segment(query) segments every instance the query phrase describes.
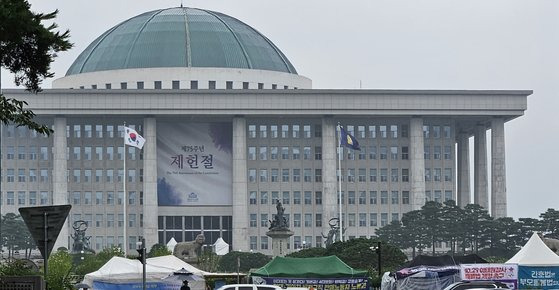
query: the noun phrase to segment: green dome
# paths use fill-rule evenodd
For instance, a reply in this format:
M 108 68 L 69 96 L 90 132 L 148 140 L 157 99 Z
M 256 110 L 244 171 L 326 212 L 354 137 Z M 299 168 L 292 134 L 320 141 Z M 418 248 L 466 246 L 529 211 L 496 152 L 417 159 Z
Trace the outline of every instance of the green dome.
M 108 30 L 89 45 L 78 57 L 67 71 L 66 76 L 89 72 L 124 69 L 141 68 L 172 67 L 199 67 L 251 69 L 266 70 L 297 74 L 296 70 L 285 56 L 270 40 L 248 25 L 230 16 L 216 12 L 200 9 L 179 7 L 152 11 L 144 13 L 129 19 Z

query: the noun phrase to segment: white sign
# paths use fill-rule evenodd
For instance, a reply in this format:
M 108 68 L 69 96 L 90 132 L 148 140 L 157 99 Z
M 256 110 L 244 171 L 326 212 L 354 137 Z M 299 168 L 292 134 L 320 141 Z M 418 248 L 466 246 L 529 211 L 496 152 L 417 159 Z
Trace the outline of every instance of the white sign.
M 518 280 L 518 266 L 515 264 L 460 264 L 461 270 L 461 280 L 486 280 L 501 281 Z

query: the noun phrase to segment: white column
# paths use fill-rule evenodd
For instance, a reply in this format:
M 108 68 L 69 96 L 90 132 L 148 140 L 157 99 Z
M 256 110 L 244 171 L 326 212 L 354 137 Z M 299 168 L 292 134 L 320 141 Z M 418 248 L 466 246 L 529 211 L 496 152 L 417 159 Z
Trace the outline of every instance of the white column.
M 457 168 L 458 172 L 457 177 L 457 206 L 463 207 L 471 202 L 470 181 L 469 151 L 469 139 L 467 133 L 459 133 L 457 140 L 458 145 Z
M 158 214 L 157 191 L 157 128 L 156 117 L 146 117 L 144 120 L 144 137 L 146 141 L 143 148 L 144 158 L 143 165 L 144 169 L 143 200 L 143 236 L 146 241 L 146 249 L 150 250 L 153 245 L 158 243 Z M 126 172 L 124 178 L 127 178 Z
M 478 125 L 475 130 L 474 143 L 474 203 L 479 205 L 489 211 L 488 183 L 487 168 L 487 150 L 486 129 L 484 125 Z
M 68 192 L 67 161 L 66 156 L 67 144 L 66 131 L 67 121 L 65 117 L 57 116 L 54 120 L 53 147 L 54 151 L 53 158 L 53 168 L 52 172 L 53 186 L 53 199 L 52 201 L 53 205 L 59 205 L 68 204 Z M 61 230 L 54 246 L 53 251 L 60 247 L 65 247 L 71 251 L 69 240 L 69 219 L 67 218 L 64 225 Z
M 412 117 L 410 121 L 410 158 L 411 196 L 411 210 L 419 210 L 425 203 L 425 171 L 424 148 L 423 125 L 423 119 L 419 117 Z
M 337 198 L 338 194 L 337 190 L 336 171 L 337 167 L 336 140 L 336 126 L 333 117 L 322 117 L 322 173 L 323 177 L 322 186 L 323 184 L 322 192 L 323 198 L 322 207 L 323 219 L 322 226 L 323 224 L 322 232 L 325 236 L 329 232 L 330 228 L 328 223 L 331 218 L 338 217 L 338 209 Z
M 504 120 L 501 118 L 494 118 L 491 122 L 491 185 L 491 213 L 494 218 L 506 217 L 507 215 L 506 177 L 505 152 L 505 143 Z
M 246 119 L 243 117 L 233 117 L 233 171 L 232 175 L 233 181 L 233 194 L 232 198 L 233 206 L 233 239 L 233 249 L 236 251 L 249 251 L 248 230 L 248 206 L 247 183 L 247 161 L 246 144 L 247 140 L 246 131 Z

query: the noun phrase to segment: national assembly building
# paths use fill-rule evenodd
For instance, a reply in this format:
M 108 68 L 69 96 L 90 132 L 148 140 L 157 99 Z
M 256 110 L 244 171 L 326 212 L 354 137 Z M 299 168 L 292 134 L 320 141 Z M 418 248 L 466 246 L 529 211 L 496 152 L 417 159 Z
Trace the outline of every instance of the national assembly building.
M 64 76 L 53 82 L 53 87 L 35 95 L 19 89 L 3 90 L 7 97 L 26 101 L 37 116 L 36 120 L 52 128 L 55 132 L 49 137 L 38 135 L 24 127 L 9 125 L 2 127 L 1 150 L 1 214 L 31 206 L 71 204 L 72 210 L 55 246 L 72 247 L 72 223 L 82 220 L 87 222 L 91 246 L 96 252 L 112 245 L 136 249 L 136 242 L 144 236 L 148 249 L 156 243 L 165 244 L 173 238 L 177 241 L 191 241 L 202 232 L 208 245 L 222 237 L 234 250 L 272 253 L 271 239 L 266 235 L 279 200 L 285 208 L 289 228 L 294 232 L 288 243 L 289 252 L 305 247 L 321 247 L 330 228 L 329 221 L 339 216 L 338 179 L 341 185 L 341 208 L 345 239 L 374 236 L 376 229 L 401 218 L 404 213 L 419 209 L 428 201 L 455 200 L 459 206 L 476 203 L 488 209 L 493 217 L 507 217 L 505 141 L 505 123 L 524 114 L 531 91 L 505 90 L 418 90 L 312 89 L 312 80 L 298 74 L 295 67 L 273 42 L 254 28 L 233 17 L 217 12 L 193 8 L 178 7 L 147 12 L 123 21 L 96 38 L 77 58 Z M 338 123 L 359 141 L 361 150 L 341 149 L 341 170 L 337 171 Z M 147 141 L 141 150 L 124 144 L 124 124 L 136 130 Z

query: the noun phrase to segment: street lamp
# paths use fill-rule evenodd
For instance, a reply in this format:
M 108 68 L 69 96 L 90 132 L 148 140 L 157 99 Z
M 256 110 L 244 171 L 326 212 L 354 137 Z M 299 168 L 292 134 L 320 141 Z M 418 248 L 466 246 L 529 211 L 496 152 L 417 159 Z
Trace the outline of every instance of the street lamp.
M 142 264 L 143 268 L 142 277 L 142 289 L 145 290 L 146 288 L 146 256 L 145 239 L 143 238 L 142 237 L 141 241 L 136 243 L 136 248 L 139 254 L 138 261 L 139 259 Z
M 380 278 L 382 276 L 381 261 L 381 242 L 379 241 L 376 246 L 371 246 L 370 249 L 376 253 L 378 257 L 378 274 Z

